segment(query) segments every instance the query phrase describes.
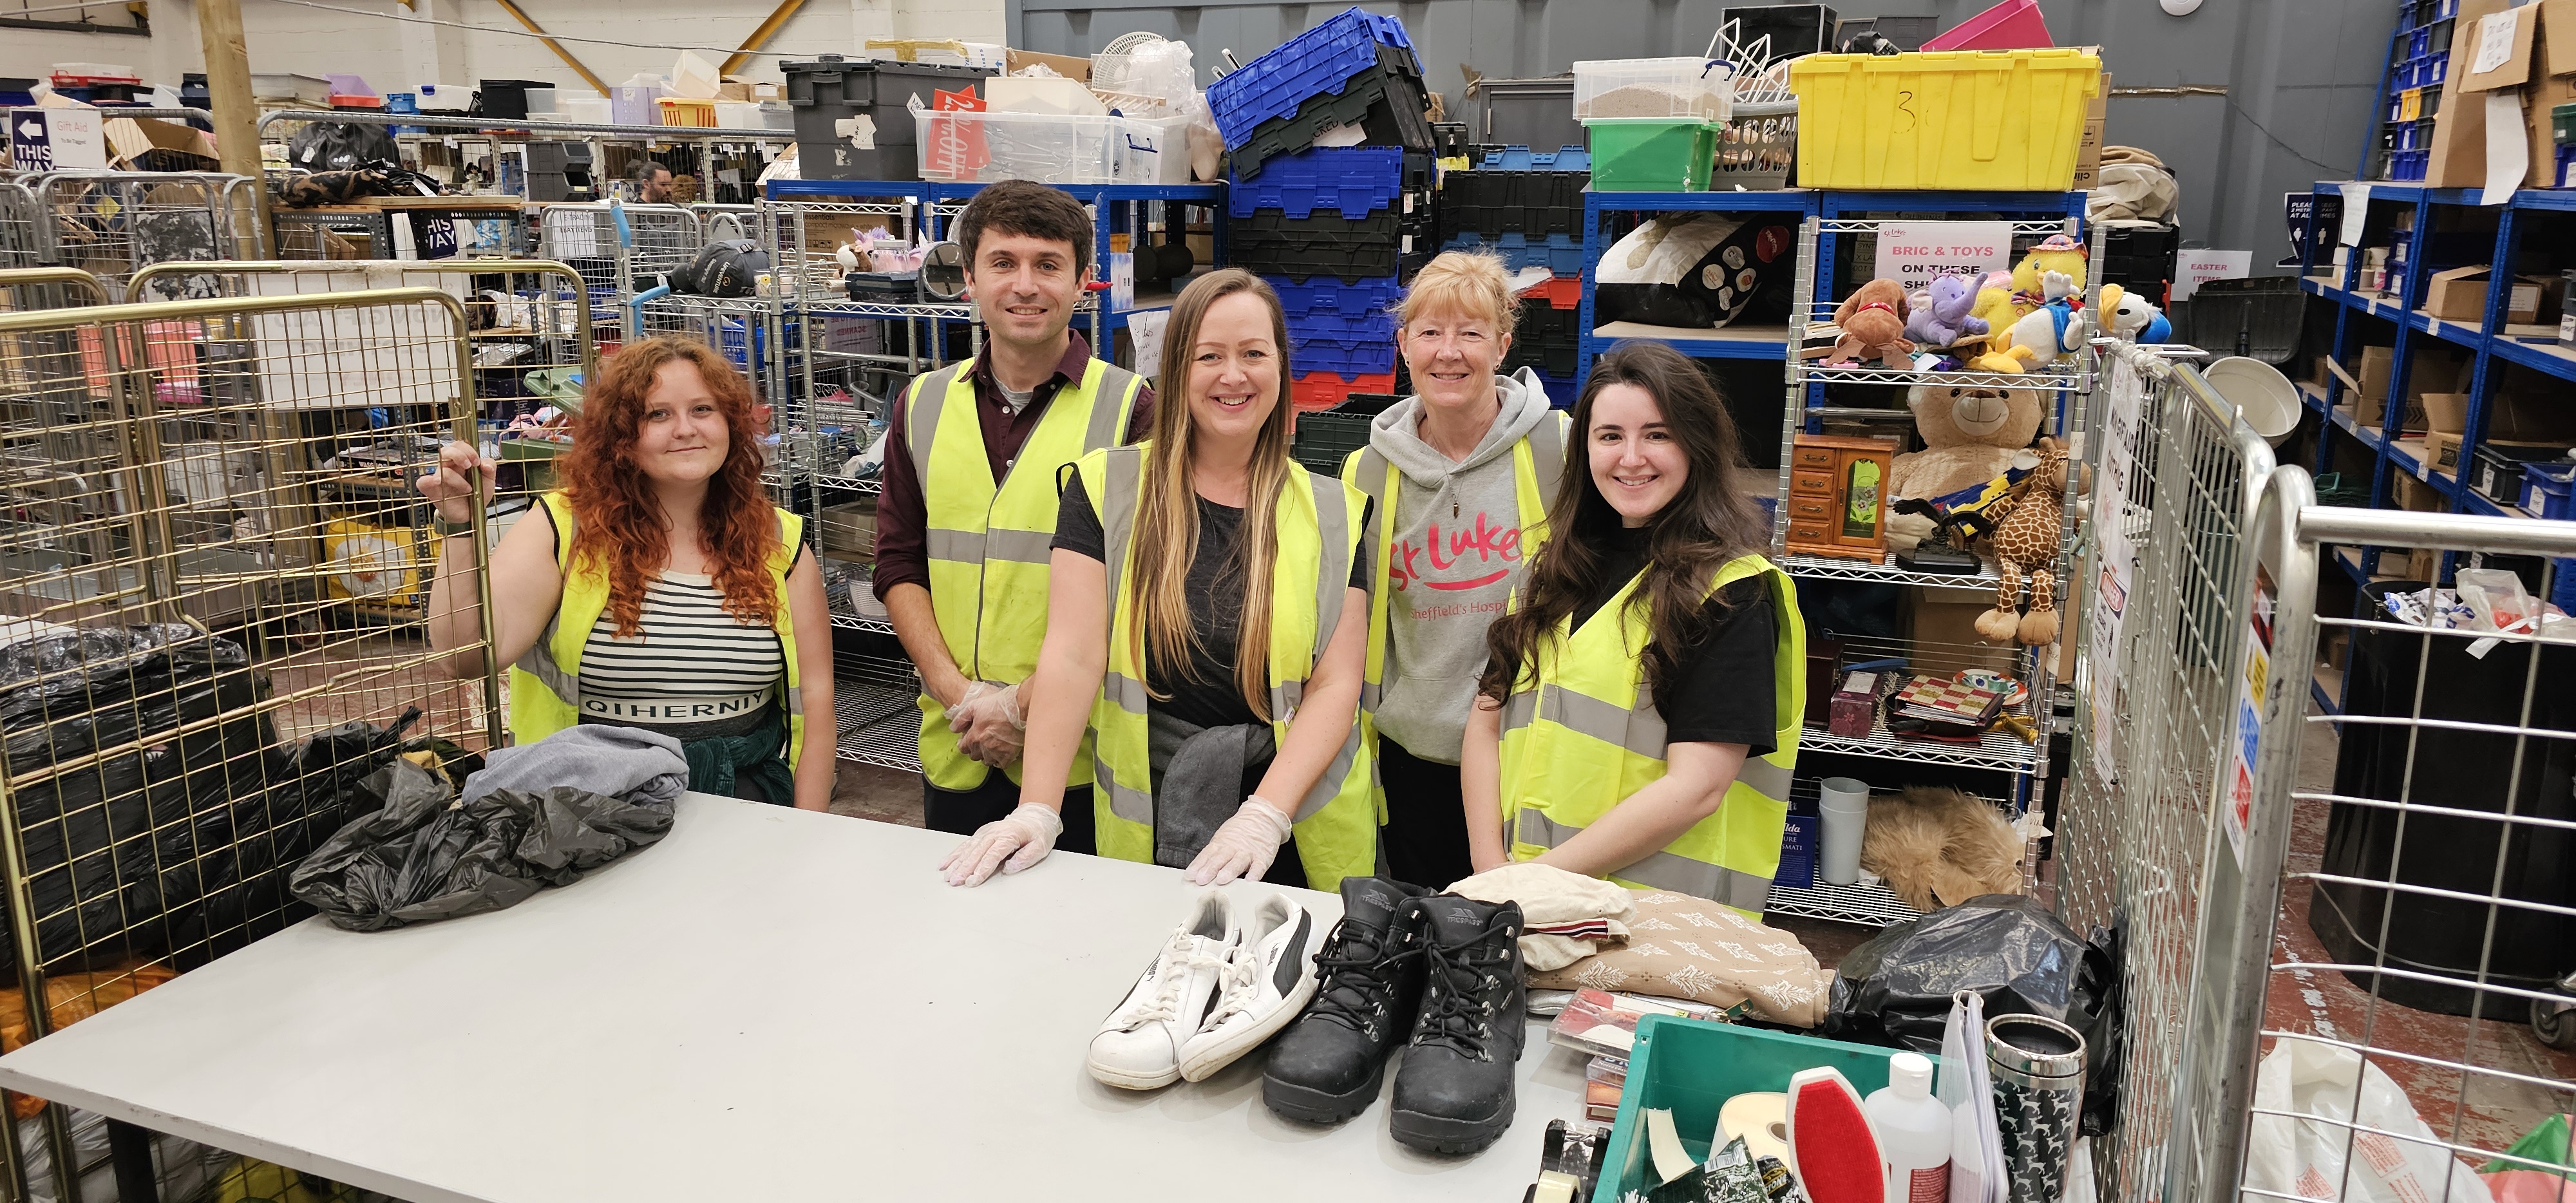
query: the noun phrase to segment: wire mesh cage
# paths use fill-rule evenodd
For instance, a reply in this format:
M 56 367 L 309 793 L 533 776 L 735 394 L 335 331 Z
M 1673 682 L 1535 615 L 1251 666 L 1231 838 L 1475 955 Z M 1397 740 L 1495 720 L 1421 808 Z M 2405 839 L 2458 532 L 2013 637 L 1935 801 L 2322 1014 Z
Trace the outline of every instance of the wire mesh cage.
M 412 482 L 446 438 L 471 436 L 475 405 L 466 308 L 448 288 L 338 289 L 307 294 L 223 295 L 246 281 L 300 278 L 288 268 L 191 263 L 207 299 L 0 313 L 0 377 L 9 419 L 0 439 L 13 479 L 0 531 L 0 856 L 9 886 L 6 973 L 22 1000 L 24 1040 L 115 1003 L 278 929 L 308 913 L 287 894 L 287 873 L 318 841 L 371 806 L 362 779 L 408 748 L 461 772 L 501 737 L 500 683 L 481 661 L 480 635 L 432 650 L 425 603 L 437 542 Z M 12 1101 L 39 1124 L 44 1163 L 74 1177 L 92 1165 L 63 1109 Z M 11 1168 L 22 1175 L 32 1161 L 8 1127 Z M 474 540 L 449 540 L 452 555 L 481 556 Z
M 2562 1142 L 2542 1160 L 2513 1151 L 2519 1136 L 2576 1104 L 2576 1064 L 2557 1021 L 2576 1013 L 2576 880 L 2565 868 L 2576 854 L 2576 690 L 2576 633 L 2536 612 L 2576 555 L 2576 524 L 2318 506 L 2306 471 L 2283 466 L 2265 480 L 2252 532 L 2252 570 L 2235 583 L 2248 621 L 2233 699 L 2237 741 L 2220 784 L 2206 867 L 2200 944 L 2187 1012 L 2162 1197 L 2483 1200 L 2493 1193 L 2480 1173 L 2534 1172 L 2554 1195 L 2567 1156 Z M 2422 579 L 2359 582 L 2349 612 L 2320 601 L 2321 553 L 2340 547 L 2415 547 L 2474 568 L 2437 593 Z M 2349 646 L 2343 713 L 2310 713 L 2310 685 L 2321 630 L 2341 632 Z
M 566 264 L 537 260 L 447 259 L 316 264 L 269 262 L 153 267 L 136 276 L 143 285 L 164 272 L 204 277 L 195 287 L 223 297 L 316 296 L 361 289 L 430 286 L 452 295 L 465 310 L 472 361 L 478 447 L 501 463 L 495 490 L 496 512 L 510 513 L 555 484 L 554 460 L 569 447 L 569 427 L 585 382 L 597 376 L 599 351 L 589 334 L 582 278 Z
M 88 270 L 108 285 L 112 300 L 169 300 L 187 297 L 183 291 L 129 299 L 125 283 L 138 270 L 162 261 L 221 260 L 262 257 L 266 250 L 259 180 L 220 174 L 124 172 L 59 172 L 35 177 L 32 186 L 41 227 L 44 262 Z M 189 282 L 183 278 L 166 278 L 165 287 L 179 289 Z
M 0 183 L 0 267 L 13 268 L 40 266 L 46 262 L 42 211 L 32 188 L 23 182 L 12 180 Z
M 2250 563 L 2254 505 L 2274 464 L 2270 449 L 2190 366 L 2145 348 L 2105 340 L 2097 426 L 2088 435 L 2097 452 L 2081 574 L 2087 583 L 2078 644 L 2079 712 L 2056 840 L 2058 911 L 2079 926 L 2124 925 L 2126 1026 L 2121 1056 L 2129 1082 L 2169 1083 L 2177 1069 L 2215 794 L 2236 735 L 2231 692 L 2248 623 L 2240 588 Z M 2095 1160 L 2104 1198 L 2148 1199 L 2158 1192 L 2172 1099 L 2164 1090 L 2149 1087 L 2122 1091 L 2120 1114 Z

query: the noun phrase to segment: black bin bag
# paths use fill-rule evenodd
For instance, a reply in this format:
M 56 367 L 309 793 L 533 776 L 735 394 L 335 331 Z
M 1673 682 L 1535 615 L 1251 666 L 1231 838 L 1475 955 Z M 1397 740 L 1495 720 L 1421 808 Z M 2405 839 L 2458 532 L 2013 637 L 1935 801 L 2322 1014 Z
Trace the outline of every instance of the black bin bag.
M 2105 1132 L 2116 1113 L 2122 1023 L 2118 928 L 2096 929 L 2089 941 L 2036 901 L 2021 895 L 1983 895 L 1882 932 L 1846 955 L 1833 982 L 1823 1034 L 1838 1039 L 1895 1046 L 1937 1057 L 1954 996 L 1964 990 L 1982 997 L 1985 1015 L 2034 1014 L 2064 1022 L 2085 1036 L 2087 1059 L 2083 1129 L 2088 1136 Z
M 295 895 L 346 930 L 372 931 L 504 909 L 546 888 L 571 884 L 592 870 L 659 841 L 672 825 L 672 802 L 633 802 L 564 785 L 536 791 L 500 789 L 459 806 L 447 782 L 408 760 L 396 760 L 368 780 L 366 788 L 386 799 L 383 809 L 346 825 L 294 870 L 290 885 Z

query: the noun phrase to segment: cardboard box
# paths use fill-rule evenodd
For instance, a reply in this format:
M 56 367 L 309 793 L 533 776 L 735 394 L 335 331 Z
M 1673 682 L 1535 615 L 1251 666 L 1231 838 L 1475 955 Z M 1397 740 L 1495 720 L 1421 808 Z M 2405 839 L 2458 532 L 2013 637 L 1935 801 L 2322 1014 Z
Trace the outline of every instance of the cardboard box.
M 1063 77 L 1088 83 L 1091 76 L 1091 60 L 1087 57 L 1049 54 L 1012 49 L 1006 52 L 1007 73 L 1017 74 L 1030 65 L 1043 65 Z
M 1993 589 L 1919 587 L 1908 591 L 1907 606 L 1908 637 L 1917 644 L 1943 645 L 1923 651 L 1917 662 L 1917 670 L 1945 675 L 1968 667 L 2013 673 L 2018 670 L 2018 647 L 1983 644 L 1974 626 L 1977 617 L 1994 608 Z
M 2421 433 L 2429 428 L 2424 398 L 2427 393 L 2455 394 L 2465 392 L 2470 382 L 2473 364 L 2465 350 L 2420 335 L 2414 344 L 2400 433 Z M 2355 416 L 2362 426 L 2378 429 L 2393 375 L 2393 347 L 2365 346 L 2353 372 L 2360 394 Z
M 2460 451 L 2463 437 L 2461 433 L 2436 430 L 2425 435 L 2422 460 L 2431 470 L 2458 476 L 2460 469 Z
M 2427 185 L 2437 187 L 2479 187 L 2485 184 L 2489 95 L 2510 95 L 2517 106 L 2525 144 L 2524 187 L 2553 187 L 2555 141 L 2549 114 L 2554 106 L 2576 102 L 2576 0 L 2540 0 L 2517 7 L 2505 7 L 2502 0 L 2463 0 L 2456 23 L 2450 77 L 2446 80 Z M 2481 55 L 2481 44 L 2492 38 L 2506 39 L 2497 55 Z M 2483 57 L 2495 60 L 2485 72 L 2474 69 Z
M 2482 438 L 2489 441 L 2576 444 L 2576 398 L 2571 398 L 2560 381 L 2537 373 L 2507 372 L 2503 383 L 2488 394 Z
M 2545 304 L 2553 285 L 2561 282 L 2537 276 L 2523 275 L 2515 277 L 2509 284 L 2504 322 L 2509 325 L 2530 325 L 2539 322 Z
M 2464 431 L 2470 393 L 2429 393 L 2422 394 L 2421 401 L 2426 417 L 2427 429 L 2436 434 L 2457 434 Z
M 2428 282 L 2423 301 L 2423 311 L 2436 319 L 2481 324 L 2493 274 L 2491 266 L 2480 264 L 2450 269 L 2435 273 Z
M 2112 85 L 2112 75 L 2106 71 L 2101 74 L 2099 88 L 2089 103 L 2087 118 L 2080 133 L 2073 184 L 2073 190 L 2089 190 L 2098 184 L 2107 118 L 2107 101 Z
M 146 118 L 111 118 L 105 122 L 104 134 L 115 162 L 120 169 L 142 171 L 188 171 L 213 170 L 220 162 L 211 140 L 205 133 L 180 123 Z
M 2448 500 L 2431 486 L 2403 473 L 2392 473 L 2396 486 L 2395 493 L 2399 508 L 2412 512 L 2435 513 L 2449 512 Z

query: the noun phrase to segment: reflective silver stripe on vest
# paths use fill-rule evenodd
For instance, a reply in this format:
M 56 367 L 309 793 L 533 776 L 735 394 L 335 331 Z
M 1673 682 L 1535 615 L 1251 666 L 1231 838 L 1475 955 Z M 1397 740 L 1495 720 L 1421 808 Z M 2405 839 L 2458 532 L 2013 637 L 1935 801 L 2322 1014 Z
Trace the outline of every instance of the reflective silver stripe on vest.
M 1740 909 L 1759 912 L 1766 906 L 1771 881 L 1721 866 L 1666 852 L 1656 852 L 1610 872 L 1609 876 L 1717 901 Z M 1514 836 L 1520 842 L 1554 849 L 1581 832 L 1582 828 L 1557 823 L 1533 807 L 1518 810 Z
M 1789 800 L 1792 775 L 1792 769 L 1774 763 L 1765 757 L 1748 755 L 1737 774 L 1737 781 L 1750 787 L 1756 792 L 1772 800 L 1785 803 Z
M 1543 417 L 1526 437 L 1530 447 L 1541 515 L 1525 516 L 1523 522 L 1524 529 L 1543 516 L 1554 504 L 1561 480 L 1566 454 L 1564 439 L 1556 415 L 1552 413 Z
M 1050 532 L 995 528 L 982 532 L 930 527 L 924 531 L 925 549 L 929 558 L 975 566 L 991 561 L 1004 561 L 1041 564 L 1050 564 L 1053 536 Z
M 907 439 L 916 470 L 916 482 L 927 482 L 930 477 L 931 452 L 949 390 L 959 375 L 971 366 L 971 358 L 924 377 L 917 377 L 914 386 L 914 401 L 907 423 Z
M 1658 760 L 1668 760 L 1667 729 L 1648 697 L 1641 692 L 1636 711 L 1625 710 L 1550 683 L 1534 694 L 1529 691 L 1514 692 L 1504 706 L 1503 729 L 1508 731 L 1528 726 L 1535 718 L 1544 718 L 1583 735 L 1623 747 L 1627 751 Z M 1766 797 L 1784 802 L 1788 799 L 1792 770 L 1778 765 L 1761 756 L 1748 755 L 1736 778 Z M 1643 719 L 1649 726 L 1630 727 L 1631 716 Z
M 1144 683 L 1111 669 L 1103 677 L 1103 696 L 1118 708 L 1141 717 L 1148 713 L 1150 696 Z
M 1102 365 L 1101 381 L 1094 391 L 1084 444 L 1085 452 L 1119 445 L 1119 434 L 1130 411 L 1137 387 L 1141 385 L 1141 378 L 1105 361 L 1094 360 Z
M 1516 690 L 1508 696 L 1503 711 L 1503 730 L 1507 732 L 1528 726 L 1533 720 L 1537 709 L 1535 692 L 1527 690 Z
M 1343 484 L 1337 477 L 1308 473 L 1317 514 L 1319 539 L 1322 553 L 1317 588 L 1317 623 L 1314 644 L 1314 657 L 1320 661 L 1333 634 L 1345 602 L 1352 566 L 1349 550 L 1349 512 L 1342 499 Z
M 1151 794 L 1118 782 L 1108 758 L 1097 759 L 1094 767 L 1096 788 L 1106 791 L 1113 815 L 1121 820 L 1150 826 L 1154 820 L 1154 809 Z
M 1334 758 L 1302 799 L 1293 818 L 1297 822 L 1303 822 L 1319 813 L 1339 795 L 1350 773 L 1360 746 L 1360 735 L 1355 722 L 1348 731 Z
M 537 640 L 516 662 L 516 667 L 534 677 L 558 698 L 578 711 L 578 681 L 564 672 L 551 653 L 551 642 L 558 630 L 559 613 L 551 619 Z
M 1133 535 L 1143 452 L 1133 448 L 1111 448 L 1105 458 L 1104 496 L 1096 500 L 1096 512 L 1104 527 L 1109 611 L 1112 629 L 1115 629 L 1116 605 L 1125 579 L 1128 550 Z

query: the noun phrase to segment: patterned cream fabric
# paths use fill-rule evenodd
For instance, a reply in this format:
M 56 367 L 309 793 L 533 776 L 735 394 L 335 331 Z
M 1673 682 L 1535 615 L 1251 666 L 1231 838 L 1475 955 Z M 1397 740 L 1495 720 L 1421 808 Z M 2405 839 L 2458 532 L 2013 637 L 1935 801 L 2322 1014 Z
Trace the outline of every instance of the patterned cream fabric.
M 1767 1020 L 1806 1029 L 1820 1025 L 1827 1008 L 1829 976 L 1795 936 L 1750 920 L 1721 904 L 1673 892 L 1636 892 L 1634 915 L 1624 947 L 1611 947 L 1560 969 L 1528 974 L 1531 988 L 1570 990 L 1585 987 L 1658 997 L 1690 999 L 1725 1008 L 1746 1002 L 1751 1013 Z

